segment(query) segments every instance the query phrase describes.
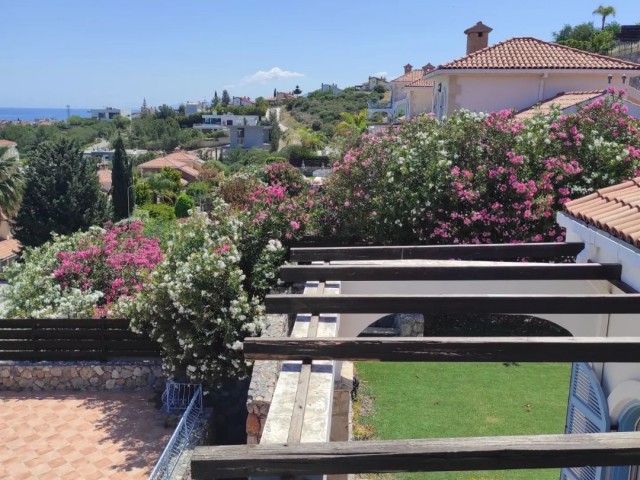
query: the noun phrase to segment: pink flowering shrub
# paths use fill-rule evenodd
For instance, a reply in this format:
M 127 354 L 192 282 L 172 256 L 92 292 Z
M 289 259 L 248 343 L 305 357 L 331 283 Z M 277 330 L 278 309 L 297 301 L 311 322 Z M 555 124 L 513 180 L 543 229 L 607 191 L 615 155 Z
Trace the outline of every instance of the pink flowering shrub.
M 58 267 L 53 271 L 53 275 L 63 289 L 77 288 L 83 291 L 88 290 L 101 291 L 104 296 L 98 307 L 109 305 L 123 296 L 131 296 L 143 288 L 143 283 L 149 272 L 163 259 L 158 240 L 142 236 L 143 224 L 138 221 L 132 223 L 120 225 L 107 224 L 103 233 L 93 236 L 79 239 L 77 250 L 57 252 L 56 257 L 60 262 Z M 99 313 L 105 313 L 102 309 Z
M 55 236 L 53 240 L 37 248 L 27 250 L 23 256 L 23 262 L 15 264 L 8 272 L 9 283 L 3 314 L 8 317 L 27 317 L 44 318 L 51 317 L 82 318 L 111 315 L 112 306 L 121 299 L 133 297 L 143 288 L 151 272 L 162 259 L 159 241 L 142 236 L 142 222 L 120 225 L 106 224 L 105 228 L 93 227 L 87 232 L 79 232 L 70 236 Z
M 364 240 L 381 242 L 462 243 L 495 243 L 525 241 L 563 241 L 563 233 L 555 222 L 555 213 L 570 199 L 635 176 L 640 162 L 640 141 L 638 121 L 626 115 L 618 93 L 612 93 L 572 115 L 538 115 L 524 121 L 514 118 L 513 112 L 507 110 L 488 114 L 459 112 L 442 123 L 431 116 L 423 116 L 375 136 L 365 134 L 361 146 L 348 152 L 343 159 L 335 163 L 326 188 L 326 213 L 322 223 L 327 232 L 343 236 L 357 234 Z

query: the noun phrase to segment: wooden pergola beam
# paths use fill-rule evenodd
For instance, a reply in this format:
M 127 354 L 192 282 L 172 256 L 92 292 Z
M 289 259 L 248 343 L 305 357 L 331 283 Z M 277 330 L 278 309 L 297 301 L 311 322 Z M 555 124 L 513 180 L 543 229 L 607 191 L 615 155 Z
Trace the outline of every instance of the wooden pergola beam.
M 414 362 L 636 362 L 640 363 L 640 337 L 461 337 L 347 338 L 245 338 L 244 343 L 244 354 L 246 359 L 257 360 L 328 360 Z
M 503 314 L 588 314 L 611 313 L 640 313 L 640 294 L 572 294 L 568 295 L 552 294 L 479 294 L 462 295 L 454 294 L 430 295 L 392 295 L 388 294 L 368 295 L 361 294 L 319 295 L 274 294 L 266 296 L 265 303 L 268 313 L 419 313 L 442 314 L 465 314 L 469 313 L 486 314 L 490 313 Z
M 476 280 L 619 280 L 622 269 L 621 264 L 531 264 L 523 263 L 515 265 L 401 265 L 288 265 L 280 268 L 280 278 L 286 282 L 325 281 L 404 281 L 433 280 L 441 281 Z
M 451 438 L 411 440 L 246 445 L 207 447 L 197 447 L 191 461 L 191 477 L 198 480 L 261 476 L 289 478 L 298 475 L 452 471 L 554 468 L 565 467 L 623 465 L 640 464 L 640 432 L 617 433 Z
M 382 260 L 405 259 L 450 259 L 473 260 L 511 260 L 521 258 L 549 258 L 567 256 L 576 256 L 584 247 L 584 243 L 579 242 L 553 243 L 490 244 L 482 245 L 438 245 L 416 246 L 381 246 L 359 247 L 308 247 L 292 248 L 290 252 L 290 260 L 300 262 L 343 260 Z

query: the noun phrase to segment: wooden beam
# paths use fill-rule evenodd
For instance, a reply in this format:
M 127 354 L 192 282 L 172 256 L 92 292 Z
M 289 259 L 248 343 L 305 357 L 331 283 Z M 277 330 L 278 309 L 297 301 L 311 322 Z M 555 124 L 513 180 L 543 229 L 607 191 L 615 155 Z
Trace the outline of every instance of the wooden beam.
M 584 244 L 580 242 L 573 242 L 561 243 L 552 243 L 491 244 L 481 245 L 438 245 L 416 246 L 333 247 L 307 248 L 292 248 L 290 254 L 290 260 L 299 262 L 345 260 L 372 260 L 395 259 L 451 259 L 474 260 L 510 260 L 522 258 L 549 258 L 565 256 L 575 256 L 584 248 Z
M 586 434 L 451 438 L 416 440 L 406 440 L 250 445 L 196 447 L 191 462 L 191 475 L 196 480 L 261 476 L 286 477 L 300 475 L 449 471 L 555 468 L 564 467 L 626 465 L 640 464 L 640 432 Z
M 325 295 L 268 294 L 264 302 L 268 313 L 419 313 L 442 314 L 492 313 L 513 314 L 563 314 L 640 313 L 640 294 L 577 294 L 565 295 L 543 294 L 520 294 L 504 295 L 488 294 L 458 295 L 454 294 L 438 295 L 393 295 L 385 294 L 375 295 L 349 294 L 325 296 Z
M 290 265 L 280 267 L 280 278 L 286 282 L 303 282 L 312 280 L 323 281 L 374 281 L 451 280 L 619 280 L 622 269 L 621 264 L 529 264 L 523 263 L 515 265 L 391 265 Z
M 246 359 L 257 360 L 328 360 L 414 362 L 576 362 L 640 362 L 640 337 L 428 337 L 394 338 L 384 337 L 357 338 L 246 338 L 244 342 L 244 354 Z

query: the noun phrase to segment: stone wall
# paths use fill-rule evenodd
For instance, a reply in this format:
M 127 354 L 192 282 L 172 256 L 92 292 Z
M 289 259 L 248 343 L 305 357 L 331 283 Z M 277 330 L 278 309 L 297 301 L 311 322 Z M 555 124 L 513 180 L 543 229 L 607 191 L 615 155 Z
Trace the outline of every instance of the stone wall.
M 149 390 L 160 391 L 164 389 L 165 380 L 159 360 L 141 360 L 131 361 L 96 362 L 92 361 L 72 362 L 18 362 L 4 361 L 0 362 L 0 390 L 23 391 L 44 391 L 48 390 L 69 391 L 128 390 Z
M 269 410 L 273 394 L 277 381 L 281 364 L 279 361 L 256 361 L 254 365 L 247 400 L 247 406 L 248 414 L 246 424 L 247 444 L 259 444 L 262 432 Z M 267 315 L 268 325 L 262 335 L 265 337 L 276 337 L 287 336 L 288 332 L 288 315 L 273 315 Z
M 393 317 L 393 326 L 401 337 L 419 337 L 424 335 L 424 318 L 422 314 L 395 314 Z

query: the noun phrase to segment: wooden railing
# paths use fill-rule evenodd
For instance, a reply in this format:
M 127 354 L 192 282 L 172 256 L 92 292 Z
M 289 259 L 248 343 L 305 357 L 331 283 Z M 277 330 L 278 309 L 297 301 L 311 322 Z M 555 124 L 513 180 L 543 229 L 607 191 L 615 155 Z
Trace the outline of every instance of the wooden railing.
M 133 333 L 129 328 L 129 320 L 125 319 L 0 319 L 0 360 L 50 361 L 57 360 L 99 360 L 104 361 L 115 358 L 138 357 L 159 357 L 159 348 L 157 343 L 142 336 Z

